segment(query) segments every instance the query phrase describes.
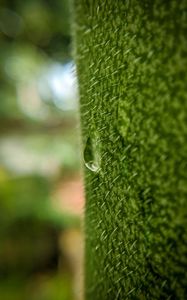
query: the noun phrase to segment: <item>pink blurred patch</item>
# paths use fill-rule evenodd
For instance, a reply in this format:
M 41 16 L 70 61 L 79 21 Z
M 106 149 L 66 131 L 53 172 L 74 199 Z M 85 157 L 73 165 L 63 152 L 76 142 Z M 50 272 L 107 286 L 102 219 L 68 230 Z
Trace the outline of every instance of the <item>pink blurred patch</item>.
M 55 197 L 56 201 L 55 206 L 59 209 L 64 213 L 67 213 L 80 216 L 83 214 L 84 201 L 84 197 L 83 180 L 80 176 L 72 178 L 66 179 L 61 183 L 59 184 L 55 193 Z

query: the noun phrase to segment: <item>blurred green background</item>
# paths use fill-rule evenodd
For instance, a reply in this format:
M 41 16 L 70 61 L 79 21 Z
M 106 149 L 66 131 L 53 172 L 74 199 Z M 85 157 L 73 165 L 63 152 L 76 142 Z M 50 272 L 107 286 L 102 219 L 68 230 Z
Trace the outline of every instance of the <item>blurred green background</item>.
M 83 193 L 82 180 L 80 174 L 80 161 L 77 114 L 78 106 L 76 71 L 72 58 L 70 4 L 65 0 L 1 0 L 0 9 L 0 136 L 0 299 L 7 300 L 63 300 L 82 300 L 82 235 L 80 227 L 82 215 L 83 199 Z

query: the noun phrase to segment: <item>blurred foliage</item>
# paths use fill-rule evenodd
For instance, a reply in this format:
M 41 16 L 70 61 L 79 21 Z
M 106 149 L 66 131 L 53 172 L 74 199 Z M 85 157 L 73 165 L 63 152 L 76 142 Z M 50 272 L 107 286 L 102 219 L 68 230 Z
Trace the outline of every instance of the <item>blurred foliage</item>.
M 29 281 L 21 279 L 17 277 L 12 277 L 7 280 L 1 280 L 0 285 L 0 291 L 1 299 L 6 300 L 53 300 L 51 299 L 58 300 L 69 300 L 73 298 L 72 294 L 70 280 L 67 276 L 58 276 L 46 277 L 39 276 Z
M 23 116 L 16 102 L 18 85 L 19 84 L 32 79 L 37 76 L 43 66 L 53 61 L 65 62 L 70 60 L 71 56 L 70 45 L 71 45 L 70 30 L 69 5 L 68 0 L 61 1 L 57 0 L 51 1 L 34 1 L 36 0 L 25 1 L 13 0 L 15 1 L 2 0 L 0 7 L 0 44 L 1 42 L 0 54 L 0 117 L 12 117 L 16 118 Z
M 0 209 L 1 213 L 0 226 L 0 233 L 2 237 L 4 233 L 6 236 L 9 228 L 14 227 L 16 222 L 19 224 L 21 222 L 28 222 L 32 223 L 34 219 L 36 227 L 41 221 L 48 222 L 57 229 L 61 229 L 69 227 L 70 224 L 77 225 L 79 224 L 77 218 L 72 216 L 68 216 L 63 218 L 61 213 L 60 213 L 53 208 L 50 199 L 50 183 L 47 178 L 36 175 L 22 177 L 8 178 L 4 175 L 4 179 L 0 174 Z
M 42 207 L 45 208 L 46 202 L 48 195 L 49 190 L 47 181 L 41 177 L 36 176 L 34 177 L 16 178 L 5 181 L 4 184 L 0 183 L 1 188 L 0 189 L 0 195 L 1 199 L 6 199 L 6 201 L 1 201 L 0 206 L 0 210 L 2 211 L 6 210 L 6 214 L 4 214 L 4 218 L 10 218 L 10 220 L 13 220 L 13 217 L 20 217 L 27 216 L 27 214 L 32 215 L 36 213 L 36 209 L 40 211 Z M 33 205 L 33 201 L 37 201 L 37 205 Z M 15 216 L 15 211 L 17 215 Z
M 77 155 L 78 143 L 75 131 L 76 117 L 76 110 L 63 111 L 55 103 L 51 83 L 58 89 L 61 83 L 57 74 L 50 73 L 54 66 L 64 72 L 63 66 L 71 61 L 70 10 L 69 1 L 65 0 L 2 0 L 0 4 L 0 114 L 1 121 L 0 134 L 0 209 L 1 213 L 0 224 L 0 299 L 7 300 L 72 300 L 72 280 L 70 272 L 63 262 L 63 249 L 59 249 L 59 236 L 64 228 L 77 227 L 80 222 L 79 218 L 60 212 L 53 207 L 53 194 L 57 182 L 67 175 L 75 173 L 79 170 L 79 155 Z M 62 259 L 62 266 L 59 270 L 59 263 Z M 49 77 L 53 75 L 57 77 Z

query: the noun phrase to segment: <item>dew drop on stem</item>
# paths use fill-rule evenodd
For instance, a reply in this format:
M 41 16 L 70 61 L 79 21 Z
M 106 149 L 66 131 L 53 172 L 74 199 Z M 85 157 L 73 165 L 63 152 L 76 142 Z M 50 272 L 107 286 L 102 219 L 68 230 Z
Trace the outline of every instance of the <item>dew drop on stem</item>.
M 99 172 L 100 168 L 100 164 L 99 151 L 99 147 L 97 139 L 91 139 L 91 137 L 87 137 L 89 138 L 87 139 L 84 151 L 84 163 L 87 168 L 88 169 L 93 172 Z

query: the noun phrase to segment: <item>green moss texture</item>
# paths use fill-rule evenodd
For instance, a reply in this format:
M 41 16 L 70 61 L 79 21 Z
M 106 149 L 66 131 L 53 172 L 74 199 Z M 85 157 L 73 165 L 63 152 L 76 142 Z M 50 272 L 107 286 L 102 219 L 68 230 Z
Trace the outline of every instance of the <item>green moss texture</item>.
M 82 138 L 87 168 L 85 166 L 85 184 L 86 196 L 85 219 L 86 248 L 85 259 L 85 300 L 151 299 L 183 300 L 187 299 L 187 0 L 176 1 L 148 0 L 74 0 L 76 61 L 79 83 Z

